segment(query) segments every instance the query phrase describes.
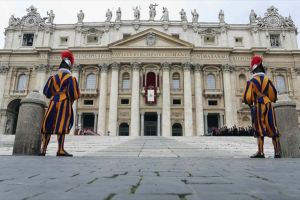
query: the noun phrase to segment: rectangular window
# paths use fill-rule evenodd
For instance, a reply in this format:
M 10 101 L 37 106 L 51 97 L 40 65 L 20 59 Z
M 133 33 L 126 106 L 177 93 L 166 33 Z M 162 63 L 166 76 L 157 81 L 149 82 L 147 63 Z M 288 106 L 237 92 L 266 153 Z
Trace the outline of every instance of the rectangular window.
M 241 37 L 235 37 L 235 46 L 243 46 L 243 38 Z
M 129 103 L 129 99 L 121 99 L 121 104 L 124 105 L 128 105 Z
M 122 87 L 125 91 L 126 90 L 130 89 L 130 80 L 129 79 L 125 79 L 124 78 Z
M 23 34 L 23 41 L 22 46 L 33 46 L 34 34 Z
M 270 43 L 271 47 L 277 48 L 275 47 L 280 47 L 281 43 L 280 45 L 280 35 L 278 34 L 271 34 L 270 37 Z
M 181 105 L 181 99 L 173 99 L 173 105 Z
M 180 37 L 179 34 L 172 34 L 173 37 L 177 39 L 181 38 Z
M 95 36 L 91 35 L 89 36 L 87 36 L 87 43 L 90 44 L 94 44 L 98 43 L 98 36 L 94 35 Z
M 60 45 L 65 46 L 69 45 L 68 44 L 68 37 L 60 37 Z
M 93 100 L 84 100 L 84 105 L 93 105 Z
M 131 35 L 132 34 L 124 33 L 123 35 L 123 39 L 126 39 L 130 37 Z
M 172 80 L 172 88 L 176 90 L 180 89 L 180 80 Z
M 215 44 L 215 36 L 204 36 L 204 44 L 212 45 Z
M 216 100 L 208 100 L 208 105 L 211 106 L 217 106 L 218 105 L 218 101 Z

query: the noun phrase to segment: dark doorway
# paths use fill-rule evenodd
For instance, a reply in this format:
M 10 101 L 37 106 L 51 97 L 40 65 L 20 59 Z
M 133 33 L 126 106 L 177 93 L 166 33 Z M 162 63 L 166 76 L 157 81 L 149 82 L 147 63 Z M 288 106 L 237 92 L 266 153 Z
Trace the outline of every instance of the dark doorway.
M 126 123 L 121 123 L 119 127 L 119 136 L 129 136 L 129 125 Z
M 210 114 L 210 112 L 207 116 L 207 122 L 208 130 L 207 128 L 208 134 L 208 135 L 212 135 L 213 129 L 218 128 L 219 128 L 219 114 Z
M 9 134 L 9 135 L 13 134 L 14 135 L 16 131 L 18 116 L 21 103 L 20 105 L 20 103 L 21 99 L 15 99 L 10 102 L 7 107 L 7 119 L 5 127 L 5 134 Z
M 144 136 L 157 136 L 157 113 L 155 112 L 148 112 L 150 113 L 145 113 L 144 120 Z
M 92 113 L 85 113 L 82 115 L 83 119 L 83 127 L 82 125 L 83 130 L 87 130 L 95 131 L 97 130 L 94 130 L 94 123 L 95 115 Z
M 175 123 L 174 125 L 173 123 L 172 130 L 172 136 L 183 136 L 182 129 L 182 128 L 181 124 L 177 123 Z

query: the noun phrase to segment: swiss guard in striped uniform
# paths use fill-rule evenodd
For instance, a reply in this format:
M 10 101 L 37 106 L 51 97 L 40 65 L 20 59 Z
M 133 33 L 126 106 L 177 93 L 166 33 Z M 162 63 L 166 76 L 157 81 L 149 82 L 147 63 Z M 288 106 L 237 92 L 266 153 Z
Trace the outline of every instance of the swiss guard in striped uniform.
M 58 146 L 57 156 L 72 156 L 72 154 L 67 153 L 64 149 L 65 134 L 69 133 L 73 125 L 73 114 L 72 105 L 80 96 L 80 94 L 77 81 L 75 77 L 72 77 L 70 70 L 74 62 L 73 54 L 69 51 L 65 51 L 61 53 L 62 60 L 60 64 L 59 69 L 57 74 L 51 76 L 48 80 L 44 88 L 43 92 L 46 97 L 50 99 L 49 106 L 44 118 L 41 130 L 42 135 L 41 156 L 45 156 L 48 145 L 52 134 L 57 134 Z
M 258 152 L 250 158 L 265 158 L 264 151 L 264 137 L 267 136 L 272 138 L 273 146 L 274 146 L 275 158 L 281 158 L 281 149 L 279 139 L 279 134 L 276 122 L 274 110 L 272 104 L 276 102 L 277 98 L 277 92 L 273 84 L 269 78 L 265 75 L 265 71 L 262 62 L 262 58 L 259 56 L 253 56 L 250 67 L 253 74 L 251 80 L 247 81 L 246 88 L 243 97 L 244 103 L 248 104 L 251 110 L 252 120 L 252 126 L 255 132 L 255 137 L 257 137 L 258 145 Z

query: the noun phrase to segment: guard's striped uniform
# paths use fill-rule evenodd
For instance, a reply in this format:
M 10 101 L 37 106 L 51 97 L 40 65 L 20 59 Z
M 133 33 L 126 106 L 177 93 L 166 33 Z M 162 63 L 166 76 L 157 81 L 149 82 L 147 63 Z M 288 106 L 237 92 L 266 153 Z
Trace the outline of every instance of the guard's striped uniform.
M 265 136 L 274 137 L 279 137 L 279 134 L 276 122 L 274 110 L 271 102 L 275 102 L 277 99 L 277 92 L 273 84 L 269 79 L 264 73 L 258 73 L 253 75 L 253 77 L 247 84 L 243 97 L 243 101 L 251 107 L 252 123 L 255 130 L 256 135 L 261 137 Z
M 43 92 L 46 97 L 50 99 L 49 107 L 45 115 L 43 123 L 41 132 L 45 134 L 68 134 L 73 125 L 73 114 L 72 105 L 74 101 L 80 97 L 80 93 L 77 81 L 75 77 L 72 77 L 70 71 L 65 69 L 60 69 L 58 73 L 50 77 L 47 82 L 44 88 Z

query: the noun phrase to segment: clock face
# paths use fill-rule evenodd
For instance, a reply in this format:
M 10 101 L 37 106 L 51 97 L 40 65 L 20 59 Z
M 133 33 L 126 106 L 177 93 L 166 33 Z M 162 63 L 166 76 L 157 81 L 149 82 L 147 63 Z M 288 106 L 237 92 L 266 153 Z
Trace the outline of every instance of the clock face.
M 280 19 L 276 16 L 271 16 L 267 18 L 268 25 L 274 27 L 280 26 Z
M 35 17 L 28 17 L 30 18 L 26 18 L 28 19 L 26 20 L 28 25 L 34 25 L 36 21 Z

